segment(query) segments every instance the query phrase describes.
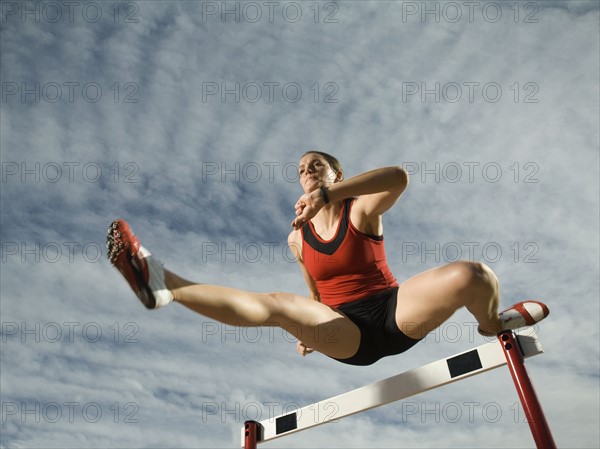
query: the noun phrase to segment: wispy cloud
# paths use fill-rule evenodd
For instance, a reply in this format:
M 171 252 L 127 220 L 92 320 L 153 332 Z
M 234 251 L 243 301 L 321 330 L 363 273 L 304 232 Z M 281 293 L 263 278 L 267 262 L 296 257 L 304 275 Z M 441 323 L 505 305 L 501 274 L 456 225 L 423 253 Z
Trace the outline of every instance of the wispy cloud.
M 320 400 L 483 343 L 472 331 L 470 314 L 460 310 L 446 326 L 405 355 L 382 360 L 368 369 L 344 366 L 316 353 L 302 360 L 291 337 L 278 329 L 245 330 L 226 327 L 174 305 L 156 313 L 146 312 L 105 259 L 104 234 L 113 217 L 126 217 L 142 240 L 171 269 L 190 279 L 260 291 L 307 292 L 299 270 L 284 247 L 298 194 L 294 164 L 301 153 L 312 148 L 339 154 L 348 176 L 379 166 L 402 163 L 411 174 L 411 185 L 397 206 L 384 217 L 386 247 L 390 264 L 399 281 L 459 257 L 486 261 L 500 276 L 503 307 L 527 297 L 544 299 L 552 313 L 539 330 L 546 353 L 527 362 L 559 447 L 598 447 L 598 401 L 599 183 L 598 3 L 582 2 L 488 2 L 473 6 L 443 2 L 283 2 L 273 6 L 258 2 L 141 2 L 77 4 L 70 15 L 68 4 L 52 2 L 1 2 L 1 185 L 2 447 L 235 447 L 243 421 Z M 530 447 L 532 442 L 508 374 L 500 370 L 264 446 L 269 447 L 465 447 Z

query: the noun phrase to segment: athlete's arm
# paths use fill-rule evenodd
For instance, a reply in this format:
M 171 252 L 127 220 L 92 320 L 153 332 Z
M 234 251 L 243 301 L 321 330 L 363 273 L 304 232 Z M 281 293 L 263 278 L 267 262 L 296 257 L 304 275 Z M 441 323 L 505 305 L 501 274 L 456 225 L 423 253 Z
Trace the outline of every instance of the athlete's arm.
M 408 185 L 408 176 L 402 168 L 398 167 L 388 167 L 381 170 L 379 174 L 375 171 L 365 173 L 372 175 L 373 183 L 385 190 L 374 193 L 361 195 L 356 199 L 352 208 L 350 218 L 355 227 L 362 232 L 373 235 L 383 235 L 382 215 L 395 204 Z
M 301 238 L 300 231 L 294 230 L 289 234 L 288 239 L 288 244 L 292 253 L 296 259 L 301 269 L 304 278 L 307 285 L 309 289 L 309 297 L 312 299 L 320 302 L 320 298 L 315 281 L 309 273 L 304 264 L 302 259 L 301 246 Z
M 370 216 L 381 215 L 392 207 L 397 201 L 408 185 L 408 176 L 402 167 L 386 167 L 370 171 L 333 185 L 329 187 L 328 192 L 331 201 L 356 196 L 358 197 L 352 209 L 360 209 L 365 215 Z
M 309 288 L 309 297 L 314 300 L 320 301 L 320 299 L 316 285 L 316 283 L 312 277 L 308 272 L 302 260 L 301 247 L 301 238 L 300 231 L 293 230 L 288 237 L 288 244 L 300 267 L 306 282 Z M 307 346 L 301 341 L 299 340 L 296 348 L 299 354 L 304 356 L 313 352 L 315 350 Z

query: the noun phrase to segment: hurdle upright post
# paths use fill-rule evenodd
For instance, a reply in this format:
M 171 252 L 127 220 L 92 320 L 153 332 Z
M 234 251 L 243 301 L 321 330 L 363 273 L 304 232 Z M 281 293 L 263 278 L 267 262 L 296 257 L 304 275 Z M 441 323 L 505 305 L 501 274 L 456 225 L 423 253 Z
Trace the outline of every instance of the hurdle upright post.
M 244 449 L 256 449 L 258 436 L 259 427 L 257 422 L 252 420 L 245 421 L 245 428 Z
M 535 442 L 538 449 L 556 449 L 556 445 L 553 438 L 542 408 L 530 378 L 525 368 L 524 359 L 521 349 L 513 331 L 511 329 L 498 333 L 498 338 L 501 344 L 514 384 L 516 388 Z

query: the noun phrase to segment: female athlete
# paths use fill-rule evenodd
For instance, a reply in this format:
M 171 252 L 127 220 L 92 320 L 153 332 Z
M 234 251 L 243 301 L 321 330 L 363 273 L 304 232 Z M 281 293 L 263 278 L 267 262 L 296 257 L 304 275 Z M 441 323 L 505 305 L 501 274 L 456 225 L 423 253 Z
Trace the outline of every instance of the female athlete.
M 449 318 L 458 308 L 465 307 L 477 320 L 481 335 L 493 336 L 502 329 L 513 329 L 534 324 L 545 318 L 550 312 L 545 305 L 536 301 L 521 302 L 498 314 L 499 290 L 497 277 L 487 265 L 478 262 L 460 261 L 419 273 L 399 285 L 389 269 L 384 251 L 382 217 L 398 200 L 408 185 L 407 173 L 401 167 L 387 167 L 373 170 L 345 180 L 339 160 L 325 152 L 309 151 L 299 161 L 299 179 L 304 193 L 295 204 L 295 215 L 288 243 L 298 262 L 309 289 L 309 297 L 288 293 L 255 293 L 227 287 L 190 282 L 169 271 L 142 245 L 124 220 L 116 220 L 110 225 L 107 241 L 109 259 L 125 278 L 142 303 L 149 309 L 156 309 L 175 301 L 202 315 L 229 325 L 246 326 L 280 326 L 298 339 L 297 350 L 303 356 L 315 350 L 341 362 L 353 365 L 370 365 L 383 357 L 404 352 Z

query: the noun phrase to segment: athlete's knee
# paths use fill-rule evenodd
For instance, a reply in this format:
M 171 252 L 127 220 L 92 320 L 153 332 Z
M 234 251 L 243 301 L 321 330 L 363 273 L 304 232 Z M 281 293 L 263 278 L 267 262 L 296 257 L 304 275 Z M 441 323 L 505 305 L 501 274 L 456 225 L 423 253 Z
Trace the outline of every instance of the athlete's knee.
M 266 317 L 264 324 L 270 326 L 277 326 L 300 340 L 304 339 L 302 322 L 303 310 L 301 301 L 297 295 L 283 292 L 272 292 L 264 294 L 265 315 Z
M 499 282 L 497 276 L 489 266 L 483 263 L 478 262 L 479 268 L 478 275 L 486 285 L 495 290 L 499 288 Z
M 263 303 L 267 312 L 272 316 L 281 314 L 281 312 L 284 299 L 283 296 L 284 294 L 281 292 L 270 292 L 264 294 L 264 299 Z
M 297 307 L 295 299 L 295 295 L 284 292 L 271 292 L 264 294 L 264 304 L 266 313 L 269 315 L 269 320 L 277 322 L 281 322 L 283 321 L 288 322 L 294 315 L 298 313 Z
M 473 289 L 489 292 L 494 291 L 497 287 L 497 278 L 491 269 L 485 264 L 480 262 L 464 261 L 461 261 L 450 264 L 449 269 L 451 269 L 453 281 L 459 290 L 475 290 Z

